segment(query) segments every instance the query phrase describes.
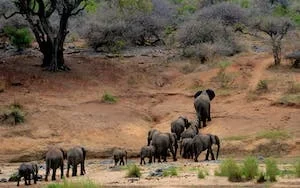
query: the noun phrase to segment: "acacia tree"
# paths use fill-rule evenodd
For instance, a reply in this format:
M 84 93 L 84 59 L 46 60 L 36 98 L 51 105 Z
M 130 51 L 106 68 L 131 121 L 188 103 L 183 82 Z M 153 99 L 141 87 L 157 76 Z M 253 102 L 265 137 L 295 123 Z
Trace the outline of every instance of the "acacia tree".
M 66 71 L 71 69 L 64 64 L 63 49 L 63 45 L 66 37 L 68 33 L 67 27 L 68 25 L 68 21 L 70 17 L 78 14 L 86 8 L 93 0 L 13 0 L 16 7 L 16 11 L 7 16 L 4 13 L 4 17 L 7 19 L 15 15 L 20 14 L 26 19 L 35 37 L 38 44 L 39 44 L 39 48 L 43 55 L 43 60 L 42 67 L 44 67 L 51 71 L 57 71 L 59 70 Z M 56 26 L 51 22 L 50 18 L 53 14 L 57 13 L 59 20 L 58 26 Z
M 284 37 L 291 28 L 292 24 L 290 20 L 285 18 L 267 17 L 260 19 L 254 23 L 254 29 L 255 29 L 266 34 L 270 37 L 271 41 L 273 54 L 274 60 L 275 65 L 279 65 L 281 61 L 281 42 Z

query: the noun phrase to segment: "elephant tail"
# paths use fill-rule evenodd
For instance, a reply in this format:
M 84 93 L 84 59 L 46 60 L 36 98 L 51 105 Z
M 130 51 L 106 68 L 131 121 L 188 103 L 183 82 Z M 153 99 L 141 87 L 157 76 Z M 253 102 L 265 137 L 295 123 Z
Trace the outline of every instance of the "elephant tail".
M 86 152 L 85 148 L 82 147 L 81 150 L 82 148 L 83 156 L 83 160 L 87 159 L 86 158 Z
M 127 166 L 127 151 L 125 151 L 125 163 Z
M 218 158 L 220 147 L 220 142 L 219 137 L 215 135 L 216 145 L 218 146 L 216 158 L 217 160 Z

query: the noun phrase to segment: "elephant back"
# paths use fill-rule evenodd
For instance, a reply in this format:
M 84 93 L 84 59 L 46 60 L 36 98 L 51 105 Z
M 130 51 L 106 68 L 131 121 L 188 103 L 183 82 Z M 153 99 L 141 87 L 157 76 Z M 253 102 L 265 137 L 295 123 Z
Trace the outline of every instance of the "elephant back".
M 46 163 L 48 163 L 50 168 L 55 169 L 59 167 L 63 162 L 64 158 L 64 153 L 62 149 L 56 148 L 51 148 L 51 150 L 50 148 L 46 154 Z
M 75 147 L 71 149 L 67 152 L 67 158 L 68 162 L 71 162 L 71 164 L 76 165 L 82 162 L 84 159 L 83 149 L 80 147 Z
M 171 139 L 170 141 L 170 136 L 168 134 L 162 133 L 158 133 L 160 134 L 155 135 L 152 140 L 152 144 L 155 148 L 155 149 L 158 153 L 162 152 L 167 149 L 168 149 Z

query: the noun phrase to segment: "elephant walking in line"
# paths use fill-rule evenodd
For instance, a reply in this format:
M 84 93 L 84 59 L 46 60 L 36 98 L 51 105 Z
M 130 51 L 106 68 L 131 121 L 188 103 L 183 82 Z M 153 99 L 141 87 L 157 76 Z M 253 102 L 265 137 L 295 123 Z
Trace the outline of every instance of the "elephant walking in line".
M 113 154 L 114 161 L 115 163 L 115 167 L 118 163 L 119 161 L 119 165 L 123 165 L 123 167 L 126 163 L 127 165 L 127 151 L 122 149 L 114 149 Z M 125 157 L 125 161 L 124 159 Z
M 203 127 L 206 127 L 206 121 L 211 121 L 211 109 L 210 102 L 214 99 L 215 95 L 215 93 L 212 89 L 208 89 L 204 91 L 199 91 L 195 93 L 194 98 L 194 105 L 199 121 L 199 127 L 201 127 L 201 120 L 203 123 Z
M 152 138 L 152 145 L 154 146 L 155 150 L 155 158 L 157 158 L 158 158 L 158 162 L 161 162 L 161 157 L 162 157 L 164 162 L 167 162 L 167 157 L 168 151 L 169 149 L 173 156 L 173 160 L 176 161 L 176 154 L 174 150 L 174 149 L 177 150 L 178 146 L 177 141 L 176 134 L 168 133 L 163 133 L 157 132 Z M 155 159 L 154 158 L 154 163 L 155 161 Z
M 71 148 L 73 149 L 68 150 L 67 155 L 67 171 L 66 176 L 69 177 L 69 170 L 71 165 L 72 167 L 72 176 L 77 176 L 77 166 L 79 163 L 81 167 L 80 174 L 80 175 L 84 175 L 86 173 L 85 170 L 85 164 L 84 166 L 86 155 L 86 150 L 82 147 L 76 146 L 78 147 Z
M 181 139 L 188 138 L 192 138 L 196 136 L 199 132 L 198 127 L 195 125 L 191 125 L 190 127 L 181 133 Z
M 177 140 L 180 140 L 181 133 L 190 126 L 190 124 L 187 118 L 180 116 L 180 117 L 172 122 L 171 123 L 171 132 L 176 134 L 177 138 Z
M 65 152 L 60 148 L 50 148 L 46 154 L 46 170 L 45 181 L 48 181 L 48 176 L 51 168 L 53 171 L 52 176 L 52 180 L 56 180 L 56 169 L 59 168 L 61 169 L 61 178 L 63 178 L 64 162 L 65 157 Z
M 148 145 L 149 147 L 152 140 L 155 135 L 160 133 L 161 132 L 156 129 L 152 129 L 148 131 L 147 143 L 147 147 Z
M 195 162 L 198 162 L 198 157 L 201 153 L 203 151 L 207 150 L 205 160 L 209 160 L 209 154 L 211 154 L 211 160 L 215 160 L 215 158 L 212 150 L 212 146 L 215 142 L 218 146 L 217 157 L 219 152 L 220 144 L 219 138 L 215 135 L 207 134 L 199 134 L 195 136 L 192 141 L 192 146 L 195 158 L 194 159 Z
M 144 164 L 144 165 L 146 164 L 145 159 L 146 157 L 149 158 L 149 163 L 152 163 L 152 159 L 154 158 L 155 150 L 154 146 L 150 145 L 151 146 L 146 146 L 142 147 L 140 152 L 140 156 L 141 162 L 140 160 L 140 165 Z
M 22 163 L 19 168 L 18 170 L 17 181 L 17 186 L 19 186 L 19 183 L 21 179 L 21 177 L 24 177 L 25 185 L 31 185 L 31 174 L 32 176 L 35 184 L 37 183 L 38 167 L 36 163 Z
M 185 138 L 181 140 L 180 143 L 180 155 L 184 158 L 188 158 L 186 159 L 193 158 L 193 154 L 192 141 L 194 139 L 190 138 Z

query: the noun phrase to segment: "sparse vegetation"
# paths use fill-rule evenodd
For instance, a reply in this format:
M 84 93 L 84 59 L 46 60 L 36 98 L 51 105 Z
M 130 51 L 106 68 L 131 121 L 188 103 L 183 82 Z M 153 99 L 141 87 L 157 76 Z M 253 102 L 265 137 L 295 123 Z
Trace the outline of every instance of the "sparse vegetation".
M 240 166 L 232 159 L 225 159 L 221 164 L 219 168 L 219 170 L 215 171 L 215 175 L 220 176 L 227 176 L 229 181 L 235 182 L 239 182 L 242 181 L 242 171 Z
M 0 116 L 0 120 L 5 123 L 6 121 L 9 125 L 10 124 L 14 125 L 22 123 L 25 121 L 25 115 L 20 104 L 15 102 L 16 103 L 11 104 L 6 110 L 5 108 Z
M 268 89 L 268 84 L 266 80 L 260 80 L 257 85 L 256 87 L 256 91 L 259 93 L 262 93 L 267 91 Z
M 8 35 L 12 44 L 16 46 L 19 49 L 17 50 L 21 50 L 26 47 L 30 47 L 29 46 L 33 40 L 33 36 L 32 35 L 28 29 L 29 28 L 21 28 L 19 29 L 15 27 L 9 26 L 8 26 L 4 28 L 4 33 Z
M 298 159 L 295 164 L 294 166 L 295 170 L 296 177 L 298 177 L 299 179 L 300 175 L 300 159 Z
M 16 182 L 18 179 L 18 173 L 16 172 L 12 174 L 11 174 L 8 181 L 12 182 Z
M 223 138 L 223 140 L 230 141 L 232 141 L 237 140 L 235 141 L 241 140 L 245 140 L 249 138 L 249 136 L 245 135 L 240 135 L 238 136 L 231 136 Z
M 111 94 L 107 92 L 105 92 L 102 97 L 102 102 L 113 104 L 117 102 L 117 97 L 116 97 Z
M 169 176 L 178 176 L 177 168 L 175 167 L 170 167 L 168 168 L 163 170 L 163 175 L 164 177 Z
M 198 171 L 197 176 L 199 179 L 203 179 L 207 176 L 205 175 L 209 175 L 208 174 L 207 170 L 203 169 L 204 168 L 199 168 Z
M 244 160 L 243 164 L 242 169 L 243 174 L 247 180 L 251 180 L 255 178 L 256 175 L 257 177 L 258 171 L 258 163 L 255 157 L 248 157 Z
M 280 174 L 280 171 L 279 170 L 276 162 L 275 159 L 271 158 L 267 158 L 269 159 L 266 159 L 265 164 L 266 162 L 266 176 L 267 176 L 269 181 L 273 182 L 276 181 L 276 176 Z
M 141 175 L 140 168 L 134 164 L 135 165 L 132 165 L 128 166 L 127 178 L 128 177 L 141 177 Z
M 267 131 L 263 131 L 257 134 L 256 138 L 258 139 L 262 139 L 262 138 L 274 140 L 280 139 L 282 140 L 290 138 L 290 134 L 287 131 L 283 130 L 271 130 Z
M 267 181 L 266 178 L 266 176 L 264 172 L 260 172 L 257 179 L 257 183 L 263 183 Z
M 100 186 L 89 180 L 75 181 L 77 182 L 68 181 L 64 179 L 63 183 L 52 183 L 44 187 L 49 188 L 96 188 L 100 187 Z

